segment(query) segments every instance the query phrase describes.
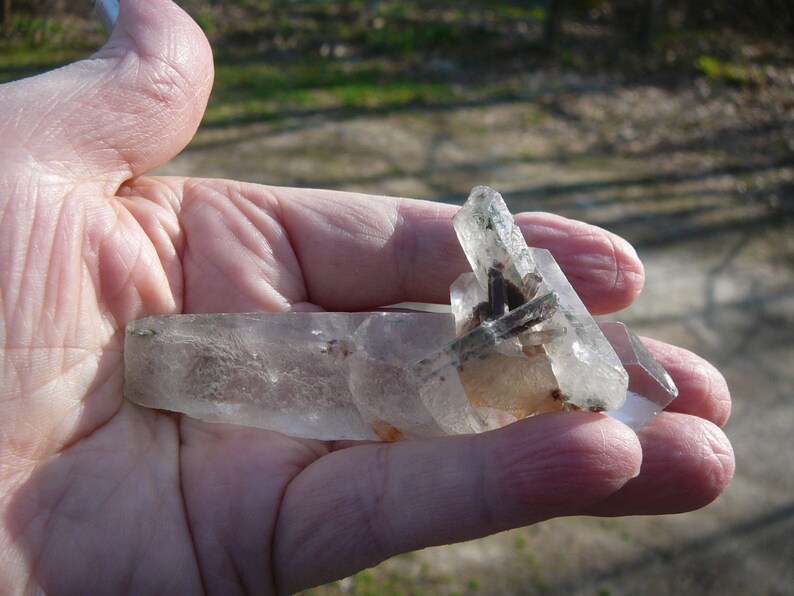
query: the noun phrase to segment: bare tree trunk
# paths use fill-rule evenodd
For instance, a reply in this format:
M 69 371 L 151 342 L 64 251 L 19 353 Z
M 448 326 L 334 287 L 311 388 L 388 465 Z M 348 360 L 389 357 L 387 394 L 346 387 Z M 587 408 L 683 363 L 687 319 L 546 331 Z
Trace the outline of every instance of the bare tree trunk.
M 2 11 L 0 15 L 3 36 L 7 36 L 9 33 L 11 16 L 12 0 L 2 0 Z
M 544 44 L 547 50 L 551 50 L 555 48 L 558 42 L 561 23 L 562 3 L 560 0 L 548 0 L 547 5 L 544 26 Z
M 655 37 L 660 27 L 663 15 L 664 7 L 664 0 L 644 0 L 640 8 L 639 21 L 639 41 L 640 47 L 643 52 L 648 52 L 651 48 Z

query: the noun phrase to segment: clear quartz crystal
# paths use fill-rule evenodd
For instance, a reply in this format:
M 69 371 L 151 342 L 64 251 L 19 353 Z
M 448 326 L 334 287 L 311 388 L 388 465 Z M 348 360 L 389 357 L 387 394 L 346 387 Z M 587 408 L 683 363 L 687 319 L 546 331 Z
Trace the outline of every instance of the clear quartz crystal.
M 151 317 L 132 322 L 127 329 L 125 347 L 125 394 L 130 400 L 145 406 L 181 412 L 202 420 L 233 423 L 277 430 L 295 436 L 323 439 L 383 439 L 446 434 L 451 427 L 465 433 L 459 422 L 467 413 L 456 412 L 457 419 L 446 428 L 431 416 L 429 405 L 438 409 L 442 404 L 426 403 L 407 365 L 446 341 L 454 332 L 454 319 L 448 314 L 418 313 L 234 313 Z M 457 400 L 448 400 L 450 409 L 467 405 L 456 375 L 437 382 L 446 393 L 459 396 Z
M 615 350 L 629 375 L 629 383 L 626 401 L 623 407 L 608 414 L 626 424 L 635 430 L 639 430 L 678 396 L 678 390 L 670 376 L 652 355 L 637 336 L 625 324 L 618 322 L 603 322 L 598 325 Z
M 340 313 L 271 313 L 180 315 L 145 318 L 128 324 L 125 346 L 125 396 L 139 405 L 180 412 L 199 419 L 271 429 L 295 436 L 322 439 L 390 440 L 486 431 L 534 414 L 567 409 L 609 410 L 611 415 L 638 430 L 676 396 L 672 380 L 636 337 L 620 323 L 596 325 L 548 251 L 528 247 L 498 192 L 479 186 L 452 221 L 474 271 L 460 276 L 450 287 L 452 314 L 405 312 Z
M 489 286 L 488 271 L 495 268 L 501 269 L 509 287 L 526 295 L 543 294 L 553 289 L 559 300 L 559 307 L 551 318 L 537 326 L 532 331 L 564 329 L 565 333 L 543 345 L 546 358 L 532 360 L 540 367 L 551 367 L 560 393 L 556 398 L 567 404 L 588 410 L 616 410 L 625 400 L 628 376 L 614 351 L 548 251 L 528 247 L 499 193 L 487 187 L 476 187 L 463 207 L 452 219 L 461 244 L 481 288 Z M 528 364 L 518 359 L 515 367 L 526 368 Z M 462 301 L 463 297 L 453 295 L 453 301 Z M 464 327 L 467 323 L 458 321 L 458 327 Z M 455 313 L 468 309 L 459 306 Z M 468 296 L 475 296 L 470 290 Z

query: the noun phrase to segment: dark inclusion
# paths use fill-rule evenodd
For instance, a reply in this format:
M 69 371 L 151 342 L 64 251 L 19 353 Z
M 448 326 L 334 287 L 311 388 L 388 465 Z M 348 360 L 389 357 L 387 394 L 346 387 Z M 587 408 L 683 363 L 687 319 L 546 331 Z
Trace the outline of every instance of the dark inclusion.
M 529 299 L 533 298 L 539 281 L 537 275 L 528 276 L 527 283 L 528 287 L 526 291 L 504 276 L 504 267 L 501 263 L 489 268 L 488 273 L 488 305 L 489 312 L 488 319 L 495 319 L 525 304 Z
M 524 299 L 517 308 L 509 311 L 508 294 L 501 267 L 491 267 L 489 271 L 488 291 L 490 300 L 486 303 L 480 303 L 474 309 L 472 317 L 461 334 L 447 348 L 458 355 L 458 366 L 475 357 L 485 357 L 482 347 L 485 336 L 478 332 L 478 326 L 489 327 L 496 343 L 502 342 L 517 336 L 553 316 L 558 306 L 558 296 L 553 292 L 528 300 Z M 417 366 L 424 364 L 424 359 Z
M 473 309 L 469 320 L 463 329 L 463 333 L 470 331 L 487 321 L 493 321 L 526 304 L 528 300 L 534 296 L 539 280 L 538 275 L 531 275 L 527 280 L 530 292 L 526 292 L 504 276 L 504 264 L 498 263 L 488 269 L 488 301 L 478 303 Z M 510 335 L 522 333 L 539 322 L 538 320 L 532 320 L 516 328 L 516 333 Z

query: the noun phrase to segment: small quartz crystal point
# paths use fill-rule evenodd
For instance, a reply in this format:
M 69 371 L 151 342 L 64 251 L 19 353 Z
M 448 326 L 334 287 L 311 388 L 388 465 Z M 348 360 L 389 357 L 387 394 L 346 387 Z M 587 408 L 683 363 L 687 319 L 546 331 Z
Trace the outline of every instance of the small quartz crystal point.
M 638 431 L 674 398 L 677 392 L 671 379 L 634 334 L 620 323 L 596 324 L 548 251 L 528 247 L 500 195 L 488 187 L 477 187 L 452 222 L 473 270 L 454 281 L 450 289 L 452 314 L 415 312 L 194 314 L 147 317 L 128 324 L 125 342 L 125 396 L 143 406 L 179 412 L 205 421 L 230 423 L 274 430 L 293 436 L 321 439 L 392 440 L 483 432 L 535 414 L 564 410 L 605 411 Z
M 615 350 L 629 375 L 629 384 L 625 403 L 621 409 L 607 413 L 635 430 L 639 430 L 678 396 L 678 390 L 670 376 L 652 355 L 637 336 L 625 324 L 618 322 L 603 322 L 598 325 Z

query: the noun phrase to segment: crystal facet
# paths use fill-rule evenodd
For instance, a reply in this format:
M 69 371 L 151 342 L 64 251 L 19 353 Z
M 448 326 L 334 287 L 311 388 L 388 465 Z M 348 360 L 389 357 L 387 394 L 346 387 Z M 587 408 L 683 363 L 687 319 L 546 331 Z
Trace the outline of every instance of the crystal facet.
M 452 314 L 405 312 L 338 313 L 271 313 L 180 315 L 145 318 L 128 324 L 125 346 L 125 396 L 141 405 L 180 412 L 198 419 L 271 429 L 295 436 L 323 439 L 388 440 L 478 432 L 496 428 L 530 415 L 559 410 L 604 410 L 638 430 L 677 395 L 671 379 L 634 334 L 617 322 L 597 326 L 548 251 L 528 247 L 500 195 L 487 187 L 477 187 L 452 222 L 473 270 L 460 276 L 450 287 Z
M 678 391 L 672 379 L 641 341 L 625 324 L 618 322 L 603 322 L 598 325 L 615 350 L 629 375 L 629 383 L 626 401 L 623 407 L 608 414 L 636 430 L 640 429 L 677 397 Z

